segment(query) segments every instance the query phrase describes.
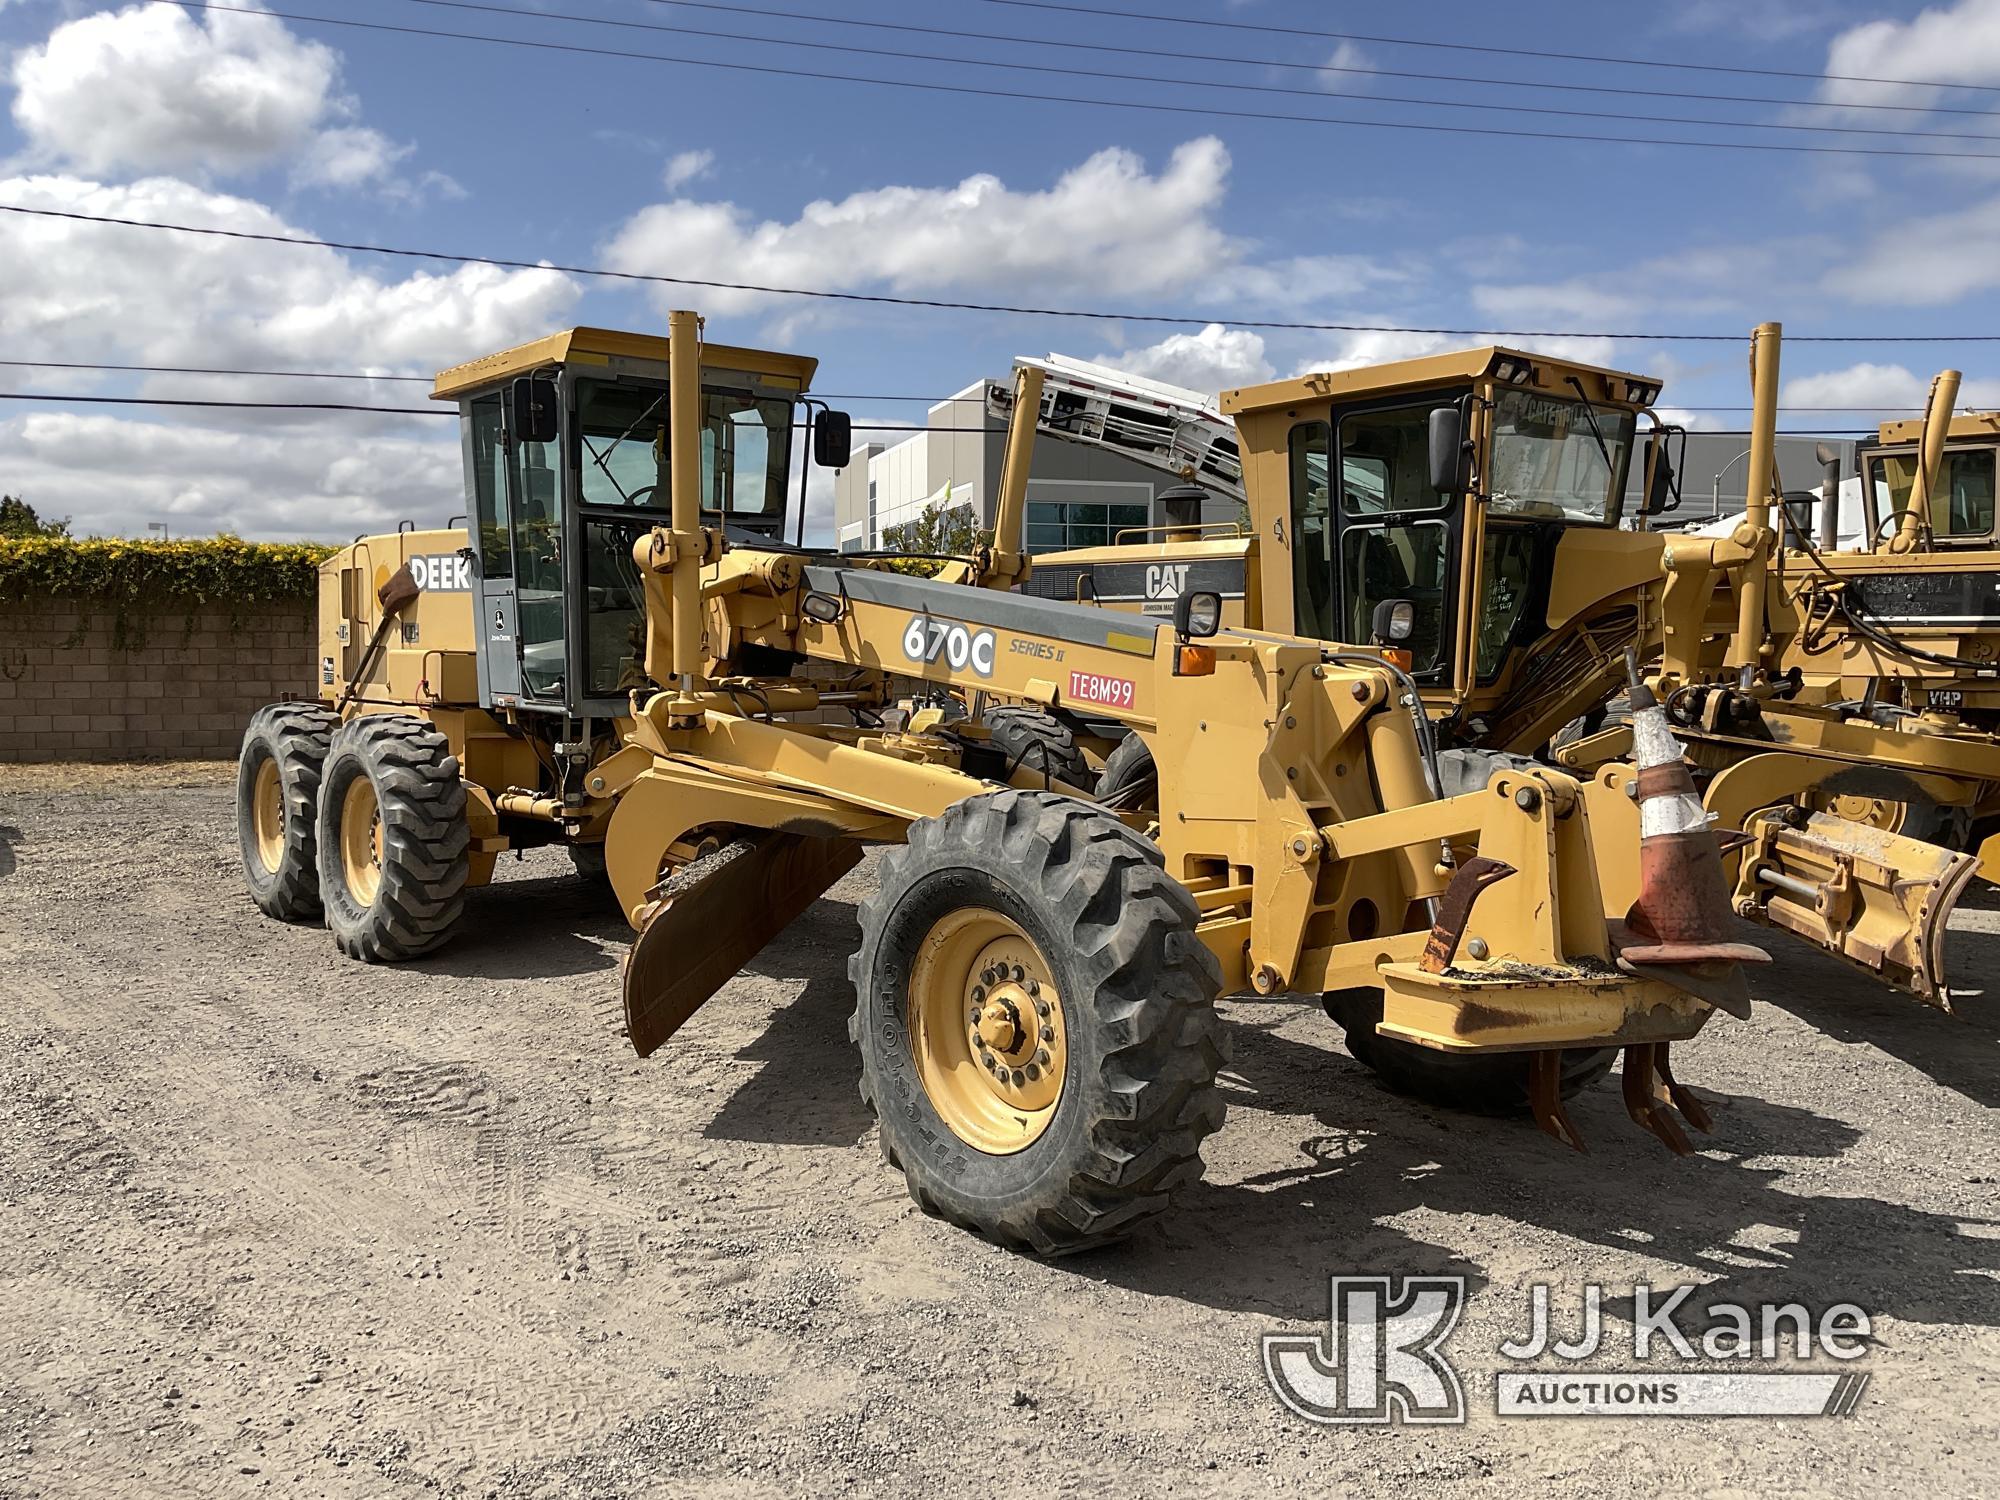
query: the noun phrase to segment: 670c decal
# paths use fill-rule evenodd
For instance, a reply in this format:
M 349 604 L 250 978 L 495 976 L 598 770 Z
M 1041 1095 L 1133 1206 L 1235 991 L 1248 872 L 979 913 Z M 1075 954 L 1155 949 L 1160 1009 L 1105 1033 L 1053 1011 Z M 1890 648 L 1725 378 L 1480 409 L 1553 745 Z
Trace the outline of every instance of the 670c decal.
M 970 630 L 963 624 L 920 617 L 911 621 L 903 637 L 903 648 L 908 659 L 925 664 L 934 664 L 942 658 L 953 671 L 962 671 L 969 665 L 978 675 L 991 677 L 994 668 L 995 636 L 991 630 Z

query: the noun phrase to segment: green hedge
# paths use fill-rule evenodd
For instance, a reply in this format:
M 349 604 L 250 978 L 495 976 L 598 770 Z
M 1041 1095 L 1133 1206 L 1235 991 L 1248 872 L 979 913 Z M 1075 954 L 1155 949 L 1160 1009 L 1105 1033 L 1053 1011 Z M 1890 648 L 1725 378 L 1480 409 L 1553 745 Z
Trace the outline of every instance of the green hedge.
M 40 596 L 100 602 L 117 608 L 154 603 L 237 606 L 311 599 L 316 595 L 318 564 L 339 549 L 317 543 L 253 543 L 227 535 L 186 541 L 150 541 L 48 537 L 0 538 L 0 604 Z
M 120 650 L 142 649 L 147 642 L 147 616 L 183 613 L 183 639 L 193 630 L 196 609 L 207 606 L 227 609 L 232 622 L 241 622 L 244 611 L 261 605 L 311 601 L 317 594 L 317 566 L 339 548 L 319 543 L 254 543 L 228 535 L 194 540 L 157 542 L 125 539 L 77 539 L 59 536 L 0 537 L 0 606 L 36 598 L 55 598 L 99 606 L 113 615 L 112 646 Z M 86 611 L 66 645 L 81 644 L 91 617 Z

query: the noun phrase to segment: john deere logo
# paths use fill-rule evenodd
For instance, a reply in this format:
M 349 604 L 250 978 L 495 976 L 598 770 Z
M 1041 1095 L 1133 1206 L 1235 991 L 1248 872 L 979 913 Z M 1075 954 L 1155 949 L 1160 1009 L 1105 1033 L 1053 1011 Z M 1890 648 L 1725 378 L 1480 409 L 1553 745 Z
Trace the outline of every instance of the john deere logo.
M 470 557 L 457 553 L 437 555 L 418 556 L 410 559 L 409 566 L 420 588 L 425 592 L 470 591 L 472 584 Z

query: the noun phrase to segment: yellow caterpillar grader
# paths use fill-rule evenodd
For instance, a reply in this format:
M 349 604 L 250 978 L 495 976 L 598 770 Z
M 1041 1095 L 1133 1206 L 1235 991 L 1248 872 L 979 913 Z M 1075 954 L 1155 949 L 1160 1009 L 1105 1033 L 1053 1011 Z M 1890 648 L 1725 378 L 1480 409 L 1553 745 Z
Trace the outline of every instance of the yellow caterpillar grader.
M 646 1056 L 874 842 L 889 846 L 861 915 L 851 1030 L 885 1150 L 925 1209 L 1015 1246 L 1050 1254 L 1113 1240 L 1154 1215 L 1201 1170 L 1200 1142 L 1221 1123 L 1219 994 L 1368 996 L 1379 1049 L 1464 1092 L 1513 1090 L 1552 1134 L 1576 1141 L 1562 1101 L 1624 1053 L 1623 1098 L 1634 1119 L 1678 1150 L 1706 1114 L 1672 1074 L 1667 1047 L 1695 1035 L 1717 1006 L 1745 1012 L 1741 965 L 1762 955 L 1730 940 L 1719 858 L 1660 722 L 1642 792 L 1646 880 L 1632 907 L 1608 919 L 1587 787 L 1551 766 L 1500 767 L 1477 787 L 1447 797 L 1415 681 L 1384 651 L 1225 625 L 1216 593 L 1189 589 L 1159 621 L 1014 592 L 1030 565 L 1018 551 L 992 547 L 932 580 L 780 540 L 799 410 L 818 462 L 846 461 L 846 420 L 809 402 L 810 360 L 704 344 L 694 314 L 674 313 L 667 340 L 579 329 L 443 373 L 435 393 L 461 406 L 470 513 L 467 529 L 363 538 L 324 566 L 319 699 L 264 709 L 247 732 L 239 785 L 244 860 L 252 895 L 272 915 L 302 920 L 317 906 L 343 949 L 362 959 L 402 958 L 434 948 L 500 851 L 527 842 L 599 849 L 619 905 L 637 931 L 622 979 L 629 1039 Z M 980 723 L 925 709 L 894 729 L 875 720 L 892 673 L 956 692 L 1083 709 L 1149 746 L 1157 788 L 1144 809 L 1121 808 L 1010 757 Z M 1027 471 L 1009 458 L 1000 535 L 1019 536 Z
M 1926 1001 L 1946 1006 L 1945 925 L 1979 862 L 1963 851 L 1969 833 L 2000 810 L 2000 685 L 1992 682 L 2000 568 L 1967 574 L 1967 554 L 1912 551 L 1909 493 L 1937 493 L 1941 523 L 1918 533 L 1993 536 L 1991 476 L 2000 429 L 1970 418 L 1941 487 L 1936 444 L 1899 425 L 1862 462 L 1897 519 L 1875 553 L 1821 553 L 1794 524 L 1781 544 L 1770 519 L 1793 514 L 1754 485 L 1756 504 L 1735 537 L 1719 540 L 1624 528 L 1629 470 L 1640 464 L 1640 522 L 1673 504 L 1685 433 L 1653 416 L 1658 380 L 1496 346 L 1229 391 L 1221 401 L 1235 428 L 1228 456 L 1204 447 L 1190 477 L 1239 484 L 1245 524 L 1131 533 L 1110 547 L 1038 555 L 1028 590 L 1144 613 L 1190 583 L 1223 593 L 1232 620 L 1315 639 L 1368 640 L 1401 654 L 1435 721 L 1447 791 L 1480 782 L 1496 768 L 1554 761 L 1587 777 L 1598 792 L 1630 789 L 1631 724 L 1571 736 L 1565 725 L 1601 726 L 1628 650 L 1653 660 L 1651 683 L 1689 744 L 1698 784 L 1720 827 L 1745 834 L 1749 852 L 1728 855 L 1737 913 L 1793 932 Z M 1598 810 L 1599 864 L 1612 912 L 1637 893 L 1632 814 L 1612 796 Z M 1774 476 L 1778 329 L 1757 333 L 1752 471 Z M 1153 781 L 1145 745 L 1131 740 L 1105 754 L 1100 795 L 1143 803 Z M 1023 404 L 1061 432 L 1061 402 L 1043 400 L 1040 362 L 1023 361 Z M 1350 1030 L 1357 1050 L 1371 1045 L 1366 1011 Z

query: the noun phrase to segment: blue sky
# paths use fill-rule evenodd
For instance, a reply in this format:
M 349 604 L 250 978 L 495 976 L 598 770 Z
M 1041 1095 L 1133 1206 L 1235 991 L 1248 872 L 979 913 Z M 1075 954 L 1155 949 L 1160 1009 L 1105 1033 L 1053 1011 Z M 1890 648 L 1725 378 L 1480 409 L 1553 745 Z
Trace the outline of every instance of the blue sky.
M 635 288 L 544 270 L 496 271 L 0 215 L 0 340 L 5 358 L 417 373 L 578 321 L 657 329 L 671 304 L 705 310 L 711 337 L 816 353 L 830 393 L 943 395 L 1030 352 L 1103 358 L 1202 389 L 1478 342 L 1444 336 L 1248 331 L 1229 320 L 1736 334 L 1774 317 L 1791 333 L 2000 334 L 2000 162 L 1683 148 L 1149 112 L 913 90 L 520 48 L 172 6 L 0 0 L 0 203 L 636 270 L 917 297 L 1164 312 L 1215 322 L 1183 329 Z M 1949 83 L 1952 90 L 1579 62 L 1087 15 L 990 0 L 774 0 L 754 7 L 888 23 L 874 29 L 643 0 L 490 0 L 513 14 L 412 0 L 298 0 L 269 10 L 686 58 L 1050 94 L 1507 130 L 2000 153 L 2000 0 L 1923 7 L 1841 0 L 1631 7 L 1555 3 L 1532 11 L 1450 1 L 1418 8 L 1276 0 L 1092 0 L 1103 6 L 1264 27 Z M 448 421 L 326 413 L 216 413 L 0 402 L 0 486 L 89 531 L 136 534 L 157 518 L 182 531 L 330 537 L 458 510 L 457 456 Z M 2000 405 L 2000 346 L 1792 345 L 1786 349 L 1786 400 L 1796 405 L 1910 406 L 1945 362 L 1967 370 L 1967 401 Z M 5 370 L 0 390 L 422 404 L 421 386 Z M 1667 405 L 1695 409 L 1746 401 L 1742 345 L 1568 338 L 1552 348 L 1668 379 Z M 1996 142 L 1668 125 L 1659 116 L 1992 135 Z M 1110 81 L 833 50 L 834 45 L 1111 71 Z M 891 30 L 896 24 L 1163 51 L 1149 57 Z M 1817 108 L 1577 92 L 1577 84 L 1816 101 Z M 1390 103 L 1389 95 L 1631 115 L 1588 119 Z M 1133 72 L 1306 91 L 1287 94 L 1137 82 Z M 908 421 L 922 406 L 854 400 L 857 417 Z M 1798 412 L 1789 425 L 1862 426 L 1872 414 Z M 726 32 L 722 38 L 584 24 L 583 18 Z M 1514 80 L 1527 88 L 1387 76 L 1382 70 Z M 1741 414 L 1697 411 L 1699 425 L 1741 426 Z

